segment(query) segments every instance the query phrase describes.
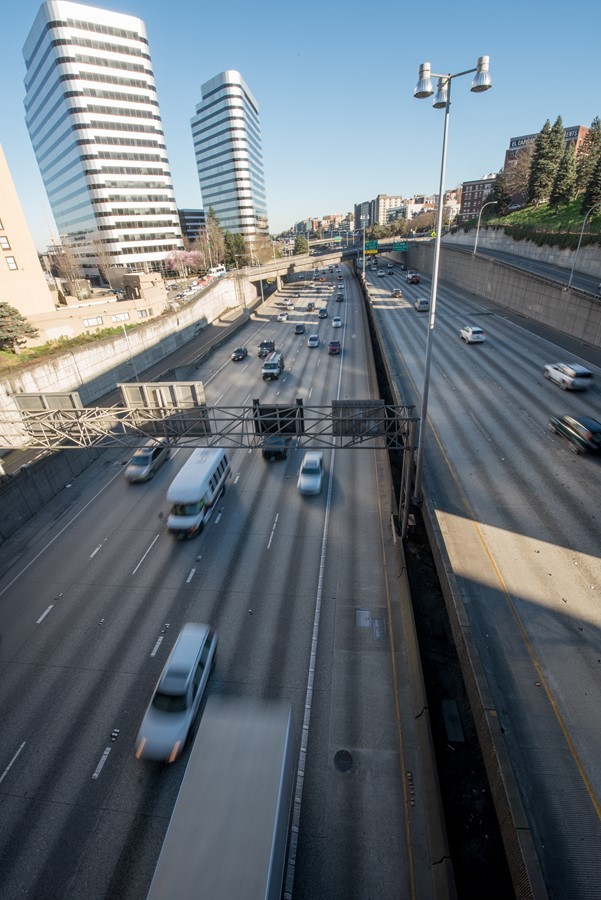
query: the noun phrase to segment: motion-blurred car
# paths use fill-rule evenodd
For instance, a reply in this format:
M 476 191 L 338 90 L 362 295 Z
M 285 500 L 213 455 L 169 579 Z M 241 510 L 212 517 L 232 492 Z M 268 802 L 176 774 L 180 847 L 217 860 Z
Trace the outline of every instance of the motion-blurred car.
M 586 368 L 576 363 L 565 364 L 563 363 L 549 364 L 544 367 L 544 377 L 559 385 L 564 390 L 585 390 L 592 386 L 593 380 L 593 374 Z
M 334 328 L 338 328 L 342 327 L 342 320 L 340 316 L 335 316 L 332 321 L 332 327 Z
M 601 452 L 601 423 L 594 419 L 584 416 L 563 416 L 551 416 L 549 424 L 551 431 L 564 437 L 569 441 L 570 449 L 578 453 L 585 450 L 593 452 Z
M 328 317 L 328 313 L 327 309 L 323 307 L 319 309 L 318 314 L 318 318 L 320 318 L 324 319 Z
M 328 347 L 328 355 L 339 355 L 341 351 L 341 345 L 340 341 L 334 340 L 329 342 Z
M 293 294 L 293 297 L 298 298 L 300 298 L 301 294 L 299 291 L 295 291 Z
M 155 473 L 170 456 L 170 449 L 165 439 L 149 440 L 146 445 L 137 449 L 130 460 L 125 469 L 124 474 L 125 478 L 130 482 L 144 482 L 153 478 Z
M 318 348 L 320 343 L 318 334 L 313 334 L 308 337 L 307 346 L 310 348 Z
M 399 289 L 396 289 L 392 290 L 391 295 L 394 298 L 401 298 L 402 296 L 402 291 Z
M 214 666 L 217 643 L 217 633 L 208 625 L 188 622 L 182 629 L 164 667 L 137 736 L 135 754 L 138 759 L 142 758 L 173 763 L 182 752 L 198 710 L 210 674 Z
M 247 356 L 248 352 L 246 347 L 238 347 L 232 352 L 231 357 L 232 361 L 240 361 L 244 360 Z
M 409 270 L 406 274 L 406 279 L 407 283 L 414 284 L 419 284 L 421 280 L 420 276 L 417 272 Z
M 320 494 L 322 487 L 324 470 L 323 469 L 323 453 L 318 451 L 309 451 L 305 453 L 300 469 L 297 484 L 298 489 L 301 494 L 309 495 Z
M 377 276 L 386 276 L 386 271 L 382 269 L 378 269 L 377 272 Z
M 280 312 L 277 317 L 277 321 L 280 322 L 286 322 L 288 318 L 288 313 L 286 312 Z
M 429 311 L 430 308 L 429 299 L 419 298 L 415 301 L 414 306 L 417 311 Z
M 338 293 L 336 296 L 336 302 L 343 302 L 345 298 L 343 293 Z
M 459 333 L 461 339 L 468 343 L 482 342 L 486 340 L 485 332 L 481 328 L 474 326 L 464 326 Z
M 297 323 L 294 327 L 294 334 L 299 335 L 301 335 L 305 333 L 305 328 L 304 324 L 300 323 Z

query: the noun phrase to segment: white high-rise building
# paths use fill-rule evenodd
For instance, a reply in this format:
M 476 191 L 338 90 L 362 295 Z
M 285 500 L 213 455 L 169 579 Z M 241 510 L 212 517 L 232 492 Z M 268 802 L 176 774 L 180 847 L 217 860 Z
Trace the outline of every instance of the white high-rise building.
M 251 243 L 259 236 L 268 234 L 267 210 L 258 104 L 239 72 L 228 69 L 201 85 L 202 102 L 196 106 L 196 114 L 191 121 L 197 168 L 205 214 L 212 208 L 215 212 L 224 231 L 241 234 Z
M 40 8 L 23 50 L 27 70 L 25 78 L 26 122 L 61 240 L 74 246 L 83 265 L 93 271 L 95 259 L 102 255 L 105 264 L 133 269 L 157 268 L 168 253 L 183 246 L 144 21 L 137 18 L 62 0 L 48 0 Z

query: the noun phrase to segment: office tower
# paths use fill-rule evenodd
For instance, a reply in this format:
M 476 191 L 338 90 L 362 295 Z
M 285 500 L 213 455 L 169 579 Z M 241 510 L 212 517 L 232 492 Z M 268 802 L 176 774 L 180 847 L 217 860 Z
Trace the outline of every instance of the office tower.
M 183 248 L 145 26 L 141 19 L 62 0 L 48 0 L 40 8 L 23 49 L 26 66 L 26 123 L 62 242 L 70 244 L 89 275 L 102 253 L 103 263 L 135 270 L 160 268 L 161 261 L 171 250 Z
M 221 73 L 201 86 L 202 99 L 191 122 L 197 168 L 205 213 L 214 210 L 224 231 L 242 234 L 249 244 L 255 243 L 258 237 L 268 235 L 267 211 L 258 105 L 240 73 L 232 69 Z

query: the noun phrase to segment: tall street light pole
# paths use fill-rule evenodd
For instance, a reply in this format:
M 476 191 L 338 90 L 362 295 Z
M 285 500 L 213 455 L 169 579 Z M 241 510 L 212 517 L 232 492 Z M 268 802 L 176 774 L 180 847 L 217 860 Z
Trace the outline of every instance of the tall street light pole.
M 597 203 L 592 206 L 587 212 L 582 225 L 578 242 L 574 257 L 569 280 L 567 285 L 567 289 L 570 289 L 571 287 L 577 257 L 582 239 L 585 226 L 589 216 L 593 211 L 596 207 L 601 206 L 601 203 Z
M 422 481 L 424 446 L 426 432 L 432 341 L 435 323 L 442 224 L 443 202 L 449 115 L 450 109 L 451 83 L 452 79 L 471 73 L 476 73 L 472 82 L 471 91 L 477 93 L 483 92 L 493 87 L 489 72 L 489 56 L 482 56 L 478 60 L 475 68 L 453 74 L 439 75 L 431 72 L 430 63 L 423 63 L 419 69 L 419 79 L 414 91 L 414 97 L 418 99 L 430 98 L 433 94 L 432 77 L 438 78 L 437 91 L 433 101 L 433 107 L 445 110 L 440 178 L 433 266 L 429 324 L 427 336 L 424 375 L 414 491 L 413 500 L 419 503 L 422 499 Z
M 490 205 L 495 205 L 498 201 L 489 201 L 484 203 L 479 212 L 477 228 L 475 241 L 473 253 L 472 255 L 476 255 L 479 233 L 481 221 L 482 211 L 483 213 L 484 208 Z

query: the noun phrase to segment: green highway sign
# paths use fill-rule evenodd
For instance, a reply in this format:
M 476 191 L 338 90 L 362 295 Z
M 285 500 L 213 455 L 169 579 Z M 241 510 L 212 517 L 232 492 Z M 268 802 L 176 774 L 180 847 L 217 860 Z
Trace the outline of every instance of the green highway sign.
M 366 242 L 365 247 L 366 251 L 374 251 L 378 249 L 378 242 L 377 240 L 374 240 Z
M 392 246 L 393 251 L 405 252 L 408 251 L 408 243 L 406 242 L 396 242 L 398 243 L 393 243 L 393 248 Z
M 333 240 L 335 242 L 341 242 L 342 240 L 342 238 L 340 237 L 334 237 Z

